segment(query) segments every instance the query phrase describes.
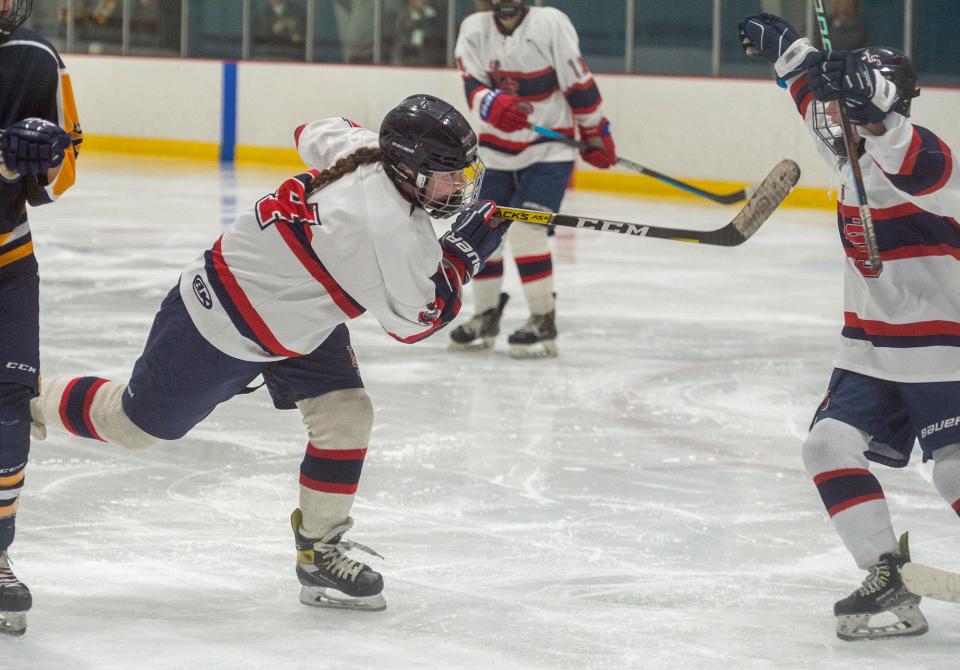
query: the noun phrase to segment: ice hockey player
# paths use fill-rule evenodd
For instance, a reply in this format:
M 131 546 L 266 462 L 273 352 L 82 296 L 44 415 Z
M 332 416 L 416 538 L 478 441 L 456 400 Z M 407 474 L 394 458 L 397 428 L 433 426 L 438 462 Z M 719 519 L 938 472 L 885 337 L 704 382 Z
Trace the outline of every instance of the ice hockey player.
M 373 611 L 385 609 L 382 575 L 346 554 L 352 548 L 368 549 L 342 538 L 353 524 L 350 513 L 367 450 L 373 417 L 345 322 L 369 311 L 394 338 L 409 344 L 424 339 L 453 319 L 460 307 L 462 290 L 500 243 L 508 227 L 492 217 L 494 203 L 477 201 L 484 168 L 478 157 L 477 138 L 464 117 L 447 103 L 429 95 L 414 95 L 385 115 L 378 135 L 338 116 L 297 128 L 295 136 L 300 155 L 310 170 L 284 181 L 274 193 L 262 198 L 182 274 L 159 308 L 143 352 L 126 384 L 90 376 L 45 378 L 32 412 L 39 433 L 54 426 L 80 436 L 135 448 L 182 437 L 217 406 L 244 391 L 250 382 L 262 374 L 276 409 L 299 409 L 310 439 L 300 469 L 300 504 L 291 519 L 297 550 L 302 603 Z M 455 224 L 437 241 L 430 219 L 457 215 Z
M 960 167 L 950 148 L 934 132 L 910 122 L 911 100 L 919 95 L 916 74 L 908 58 L 895 48 L 871 47 L 850 52 L 835 52 L 827 59 L 781 17 L 763 14 L 748 16 L 739 27 L 745 52 L 770 60 L 825 157 L 841 174 L 843 184 L 838 205 L 838 228 L 846 259 L 844 267 L 844 316 L 840 350 L 828 388 L 803 447 L 803 459 L 837 532 L 859 566 L 869 572 L 860 589 L 835 604 L 838 637 L 848 641 L 923 634 L 929 627 L 918 607 L 920 598 L 906 589 L 899 570 L 910 558 L 905 535 L 897 542 L 882 487 L 870 470 L 870 462 L 896 467 L 906 466 L 917 439 L 925 461 L 933 458 L 933 483 L 952 509 L 960 513 L 960 222 Z M 840 103 L 845 106 L 855 130 L 856 151 L 876 232 L 882 267 L 873 267 L 869 261 L 849 163 L 838 123 Z M 893 612 L 899 621 L 888 625 L 872 625 L 873 615 Z
M 538 135 L 529 125 L 546 127 L 572 137 L 578 130 L 580 139 L 591 147 L 581 157 L 596 168 L 610 168 L 617 160 L 609 123 L 603 114 L 600 92 L 580 53 L 578 36 L 568 17 L 553 7 L 529 7 L 521 0 L 493 0 L 492 11 L 474 13 L 463 20 L 455 51 L 469 107 L 479 115 L 481 156 L 488 168 L 480 197 L 507 206 L 554 212 L 558 211 L 574 165 L 577 150 Z M 528 224 L 515 224 L 507 235 L 530 313 L 529 321 L 508 337 L 511 355 L 518 357 L 557 355 L 553 265 L 546 227 Z M 474 317 L 451 332 L 451 348 L 490 348 L 494 343 L 506 297 L 500 293 L 503 275 L 502 251 L 498 251 L 474 280 Z
M 54 47 L 36 33 L 21 27 L 32 11 L 32 0 L 0 0 L 0 195 L 0 632 L 18 635 L 26 632 L 26 613 L 33 603 L 29 589 L 12 572 L 8 551 L 14 539 L 16 516 L 30 445 L 30 400 L 37 391 L 39 368 L 39 277 L 25 205 L 37 206 L 50 203 L 74 183 L 75 160 L 81 137 L 69 77 Z

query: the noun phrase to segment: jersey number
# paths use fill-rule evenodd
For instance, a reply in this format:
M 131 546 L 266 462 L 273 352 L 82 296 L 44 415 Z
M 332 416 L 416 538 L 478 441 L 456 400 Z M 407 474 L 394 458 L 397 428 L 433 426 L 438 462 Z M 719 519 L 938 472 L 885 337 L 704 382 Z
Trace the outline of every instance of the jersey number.
M 258 223 L 262 230 L 274 224 L 280 222 L 303 226 L 320 224 L 316 204 L 308 204 L 306 190 L 317 172 L 312 171 L 297 175 L 288 179 L 282 183 L 275 193 L 263 197 L 256 203 L 255 210 Z

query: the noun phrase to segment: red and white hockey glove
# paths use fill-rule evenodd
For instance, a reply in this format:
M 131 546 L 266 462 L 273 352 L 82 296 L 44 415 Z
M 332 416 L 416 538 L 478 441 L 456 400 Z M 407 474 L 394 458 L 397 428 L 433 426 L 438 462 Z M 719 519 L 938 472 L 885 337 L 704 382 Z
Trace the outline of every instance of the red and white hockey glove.
M 595 127 L 579 127 L 580 137 L 581 142 L 588 145 L 588 149 L 581 151 L 581 156 L 585 161 L 598 168 L 607 169 L 615 165 L 617 159 L 615 145 L 611 134 L 609 121 L 605 118 Z
M 528 127 L 529 105 L 524 104 L 519 96 L 501 90 L 495 89 L 485 94 L 481 100 L 479 110 L 481 119 L 489 123 L 499 130 L 506 132 L 513 132 Z

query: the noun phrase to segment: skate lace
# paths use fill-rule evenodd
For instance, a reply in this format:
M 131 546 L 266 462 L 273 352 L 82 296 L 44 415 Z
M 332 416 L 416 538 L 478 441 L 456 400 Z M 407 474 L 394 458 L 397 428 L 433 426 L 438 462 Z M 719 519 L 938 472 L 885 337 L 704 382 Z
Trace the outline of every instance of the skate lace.
M 858 591 L 859 594 L 865 596 L 873 594 L 886 588 L 891 573 L 889 565 L 888 566 L 885 562 L 872 566 L 868 575 L 864 580 L 861 587 Z
M 8 557 L 5 553 L 0 553 L 0 587 L 9 584 L 20 584 L 19 580 L 13 573 L 10 567 L 10 561 Z
M 355 581 L 360 572 L 367 567 L 364 563 L 350 558 L 345 552 L 354 549 L 358 549 L 369 554 L 384 559 L 379 553 L 365 545 L 351 541 L 341 541 L 336 544 L 328 545 L 321 545 L 321 562 L 334 576 L 351 581 Z
M 531 316 L 527 322 L 516 331 L 519 333 L 530 333 L 536 336 L 541 335 L 545 330 L 544 326 L 545 324 L 545 317 Z

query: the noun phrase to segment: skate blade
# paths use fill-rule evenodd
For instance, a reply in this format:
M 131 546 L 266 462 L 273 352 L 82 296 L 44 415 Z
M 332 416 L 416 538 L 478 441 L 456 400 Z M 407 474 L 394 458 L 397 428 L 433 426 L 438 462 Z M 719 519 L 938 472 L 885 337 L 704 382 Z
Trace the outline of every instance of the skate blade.
M 363 597 L 352 597 L 330 588 L 301 586 L 300 601 L 305 604 L 310 606 L 363 611 L 382 611 L 386 609 L 386 602 L 382 594 Z
M 458 343 L 451 340 L 448 345 L 448 349 L 452 351 L 480 351 L 493 348 L 495 341 L 495 337 L 486 337 L 479 340 L 475 340 L 468 343 Z
M 6 613 L 0 612 L 0 633 L 15 636 L 21 636 L 25 634 L 27 626 L 26 614 L 22 613 Z
M 553 358 L 558 356 L 558 348 L 554 340 L 548 340 L 532 345 L 511 345 L 510 350 L 510 357 L 517 359 Z
M 890 609 L 889 613 L 895 615 L 899 621 L 888 625 L 870 626 L 870 620 L 874 615 L 869 614 L 847 615 L 838 617 L 836 633 L 839 639 L 846 641 L 878 640 L 899 637 L 920 636 L 928 631 L 928 624 L 924 616 L 916 605 L 903 605 Z

